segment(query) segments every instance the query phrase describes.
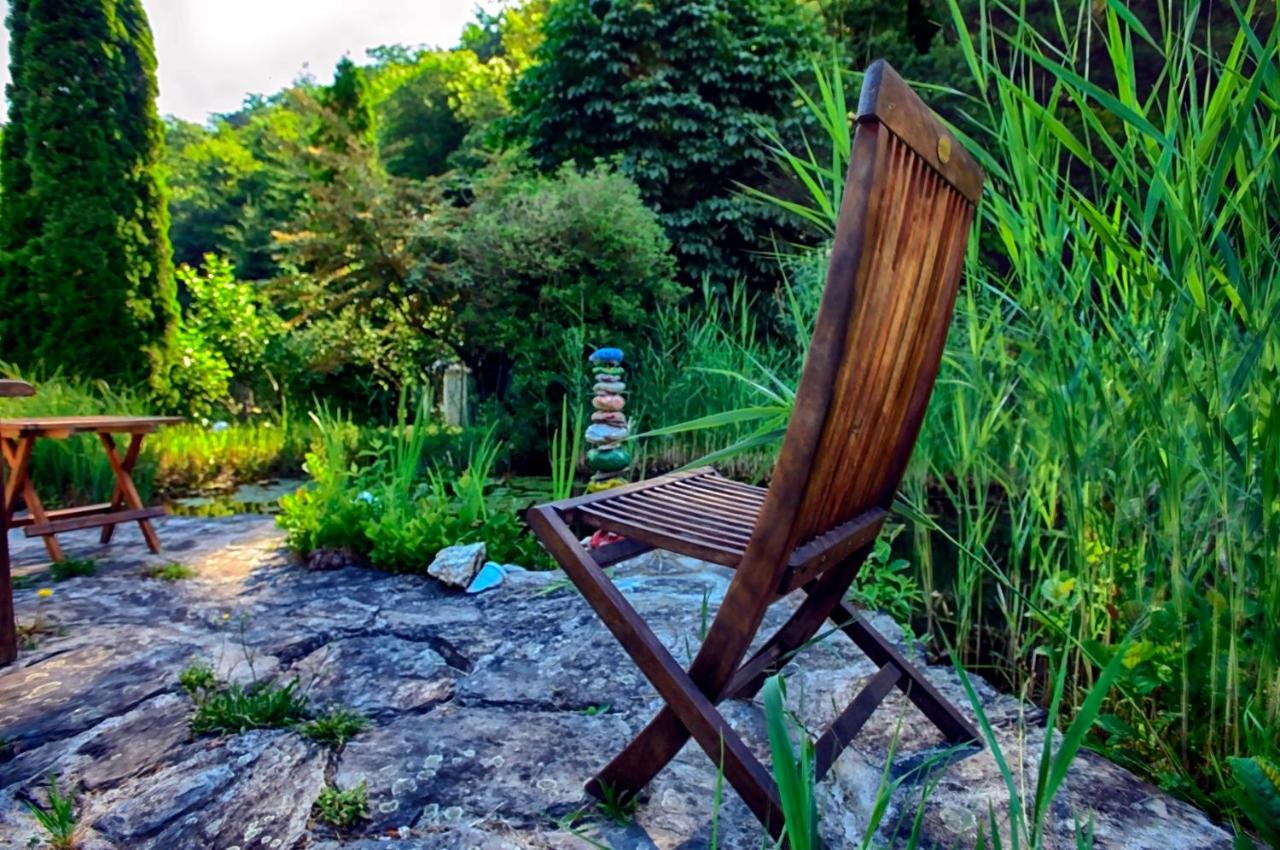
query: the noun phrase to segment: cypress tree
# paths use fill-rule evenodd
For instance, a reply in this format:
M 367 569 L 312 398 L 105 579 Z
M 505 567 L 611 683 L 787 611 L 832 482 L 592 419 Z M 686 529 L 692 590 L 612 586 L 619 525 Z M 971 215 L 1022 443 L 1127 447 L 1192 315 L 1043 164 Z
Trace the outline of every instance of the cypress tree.
M 3 199 L 0 205 L 0 356 L 26 366 L 37 363 L 82 375 L 129 382 L 164 380 L 177 312 L 165 196 L 157 168 L 162 154 L 163 134 L 156 108 L 156 60 L 150 29 L 140 0 L 12 0 L 10 13 L 11 49 L 10 120 L 0 152 Z

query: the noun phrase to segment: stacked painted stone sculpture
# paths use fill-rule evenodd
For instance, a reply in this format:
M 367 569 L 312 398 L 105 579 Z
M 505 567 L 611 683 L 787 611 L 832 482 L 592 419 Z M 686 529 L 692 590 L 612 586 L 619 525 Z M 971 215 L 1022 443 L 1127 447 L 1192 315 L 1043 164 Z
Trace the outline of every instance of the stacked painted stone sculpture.
M 621 444 L 629 435 L 628 422 L 624 412 L 626 387 L 624 382 L 623 351 L 616 348 L 599 348 L 588 357 L 594 376 L 591 424 L 586 431 L 585 439 L 591 446 L 587 453 L 587 464 L 592 473 L 586 492 L 595 492 L 627 483 L 627 471 L 631 464 L 630 452 Z

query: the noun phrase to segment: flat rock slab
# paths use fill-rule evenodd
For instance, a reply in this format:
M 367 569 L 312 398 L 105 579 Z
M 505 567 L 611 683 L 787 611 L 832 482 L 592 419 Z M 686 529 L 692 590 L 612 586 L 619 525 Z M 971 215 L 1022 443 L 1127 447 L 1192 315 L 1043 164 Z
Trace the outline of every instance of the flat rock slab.
M 661 707 L 655 693 L 583 601 L 558 573 L 513 572 L 499 588 L 469 596 L 424 577 L 386 574 L 355 567 L 310 571 L 290 558 L 269 516 L 162 519 L 163 556 L 149 555 L 132 529 L 121 528 L 113 545 L 100 547 L 93 531 L 61 535 L 70 556 L 98 558 L 98 575 L 51 584 L 41 542 L 12 534 L 19 623 L 40 625 L 15 665 L 0 671 L 0 847 L 24 847 L 38 832 L 22 801 L 45 801 L 49 773 L 74 791 L 84 850 L 176 848 L 314 850 L 560 850 L 596 847 L 630 850 L 692 850 L 711 846 L 717 774 L 708 758 L 691 746 L 657 777 L 630 821 L 611 823 L 581 792 L 582 783 Z M 939 736 L 909 703 L 895 694 L 875 715 L 817 790 L 823 832 L 830 848 L 861 845 L 890 756 L 889 777 L 907 777 L 893 792 L 876 838 L 880 846 L 902 846 L 918 814 L 922 847 L 972 848 L 990 809 L 1006 824 L 1009 797 L 989 748 L 916 772 L 939 754 Z M 1197 812 L 1093 754 L 1077 760 L 1049 816 L 1049 847 L 1075 848 L 1075 824 L 1091 822 L 1100 848 L 1231 848 L 1231 836 Z M 194 737 L 188 729 L 192 703 L 177 685 L 178 674 L 193 661 L 209 665 L 227 681 L 296 680 L 316 709 L 342 705 L 369 716 L 371 726 L 336 752 L 285 728 L 222 737 Z M 724 569 L 671 556 L 647 555 L 615 568 L 615 581 L 678 660 L 688 662 L 699 643 L 705 601 L 713 612 L 731 577 Z M 833 637 L 810 648 L 789 669 L 792 706 L 810 732 L 817 732 L 877 670 L 846 641 Z M 1045 732 L 1041 713 L 974 680 L 1005 757 L 1032 786 Z M 327 784 L 346 788 L 367 787 L 371 817 L 353 829 L 338 831 L 312 818 L 313 804 Z M 737 796 L 726 787 L 715 821 L 720 850 L 759 850 L 763 833 Z M 757 703 L 729 703 L 724 712 L 760 757 L 767 756 L 762 717 Z M 194 567 L 196 578 L 169 583 L 141 577 L 142 569 L 175 561 Z M 969 714 L 957 676 L 951 669 L 928 668 L 929 679 Z M 894 637 L 899 631 L 880 617 L 876 625 Z M 786 618 L 786 604 L 775 607 L 770 620 Z

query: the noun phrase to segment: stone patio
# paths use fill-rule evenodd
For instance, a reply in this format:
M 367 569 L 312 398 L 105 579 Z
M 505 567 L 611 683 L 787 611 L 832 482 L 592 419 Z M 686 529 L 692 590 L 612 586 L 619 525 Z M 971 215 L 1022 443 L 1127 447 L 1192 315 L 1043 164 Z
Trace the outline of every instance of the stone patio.
M 98 547 L 95 531 L 63 536 L 69 555 L 99 558 L 98 575 L 49 584 L 42 545 L 13 533 L 15 571 L 27 585 L 15 593 L 20 624 L 38 618 L 53 627 L 0 674 L 0 847 L 26 847 L 37 831 L 20 800 L 42 800 L 50 771 L 75 790 L 84 848 L 248 850 L 252 848 L 371 850 L 378 847 L 478 850 L 586 848 L 692 850 L 709 846 L 716 773 L 702 753 L 689 748 L 657 779 L 632 823 L 617 826 L 593 816 L 580 784 L 656 711 L 656 696 L 574 590 L 552 573 L 517 572 L 497 589 L 473 597 L 446 590 L 430 579 L 354 568 L 312 573 L 291 560 L 270 517 L 248 515 L 217 519 L 169 518 L 158 524 L 166 555 L 148 556 L 135 529 L 121 529 L 111 547 Z M 1074 765 L 1048 825 L 1053 846 L 1072 847 L 1075 821 L 1092 819 L 1099 848 L 1231 848 L 1231 836 L 1198 813 L 1091 753 Z M 373 725 L 336 753 L 287 730 L 255 731 L 224 738 L 194 737 L 187 728 L 192 703 L 177 685 L 178 673 L 191 662 L 205 662 L 229 680 L 297 678 L 317 708 L 338 703 L 367 713 Z M 819 788 L 823 830 L 830 847 L 859 847 L 891 747 L 895 777 L 936 751 L 937 737 L 910 705 L 896 696 L 883 707 Z M 727 570 L 673 557 L 650 555 L 618 567 L 614 575 L 678 659 L 688 659 L 696 645 L 704 596 L 714 605 L 727 584 Z M 923 847 L 971 848 L 989 805 L 1006 812 L 1008 795 L 988 749 L 948 764 L 921 809 Z M 875 669 L 845 641 L 831 639 L 806 652 L 788 687 L 806 725 L 816 730 Z M 1032 786 L 1044 732 L 1038 712 L 977 683 L 1006 757 Z M 327 782 L 348 788 L 367 781 L 372 818 L 354 833 L 341 834 L 311 818 L 312 803 Z M 762 831 L 727 788 L 718 819 L 721 850 L 759 850 Z M 894 794 L 877 846 L 904 847 L 917 811 L 921 783 L 908 781 Z M 731 704 L 725 711 L 755 748 L 764 750 L 759 705 Z M 177 560 L 196 569 L 196 578 L 171 583 L 140 577 L 141 568 Z M 968 708 L 953 670 L 931 667 L 930 676 L 944 693 Z

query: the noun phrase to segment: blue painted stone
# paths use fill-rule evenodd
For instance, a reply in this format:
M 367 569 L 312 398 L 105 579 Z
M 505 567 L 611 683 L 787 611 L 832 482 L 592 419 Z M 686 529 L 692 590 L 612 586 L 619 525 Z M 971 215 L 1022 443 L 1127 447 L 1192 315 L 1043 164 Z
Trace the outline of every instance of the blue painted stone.
M 479 593 L 502 584 L 505 577 L 505 571 L 503 567 L 493 561 L 485 563 L 467 588 L 465 592 L 469 594 Z
M 589 357 L 589 362 L 596 363 L 619 364 L 623 362 L 624 354 L 621 349 L 610 347 L 597 349 Z
M 594 423 L 586 429 L 585 438 L 588 443 L 617 443 L 627 438 L 629 434 L 628 429 L 624 426 L 617 426 L 601 423 Z

